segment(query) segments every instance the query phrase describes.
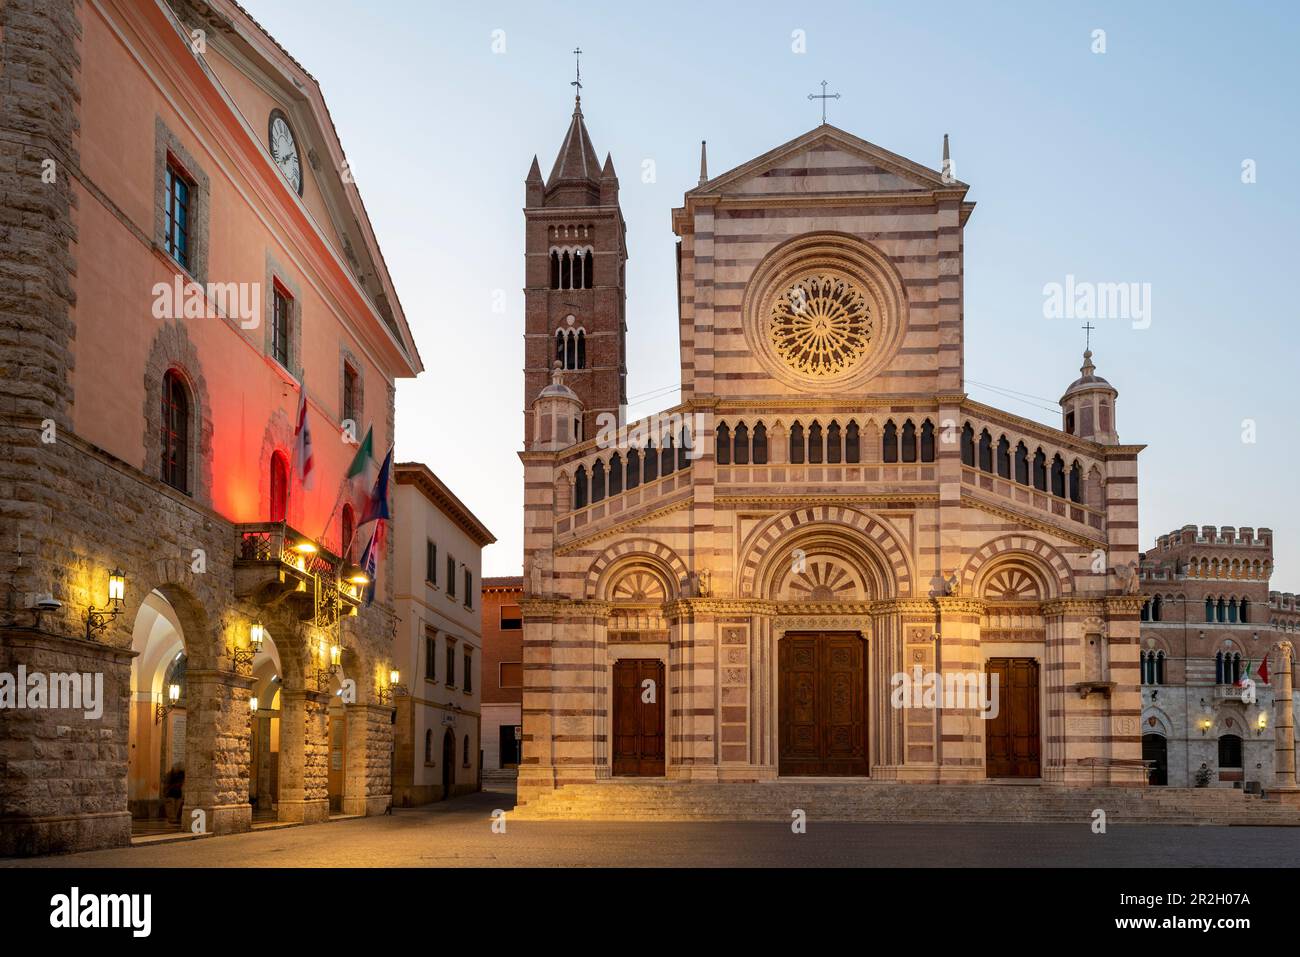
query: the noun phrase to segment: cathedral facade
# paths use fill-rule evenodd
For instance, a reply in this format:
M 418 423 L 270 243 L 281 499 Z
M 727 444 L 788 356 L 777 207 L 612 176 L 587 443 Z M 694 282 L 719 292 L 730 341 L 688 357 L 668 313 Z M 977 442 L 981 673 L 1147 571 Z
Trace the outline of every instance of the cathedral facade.
M 535 159 L 526 181 L 524 680 L 519 800 L 524 803 L 559 786 L 627 776 L 713 782 L 832 776 L 927 783 L 1028 779 L 1067 785 L 1142 784 L 1137 460 L 1141 447 L 1119 442 L 1114 390 L 1085 354 L 1082 373 L 1064 392 L 1058 429 L 973 401 L 964 392 L 963 245 L 973 207 L 966 184 L 825 124 L 722 175 L 708 177 L 702 150 L 700 181 L 671 216 L 678 243 L 681 404 L 635 423 L 617 420 L 626 398 L 624 230 L 612 157 L 597 159 L 579 103 L 548 179 Z

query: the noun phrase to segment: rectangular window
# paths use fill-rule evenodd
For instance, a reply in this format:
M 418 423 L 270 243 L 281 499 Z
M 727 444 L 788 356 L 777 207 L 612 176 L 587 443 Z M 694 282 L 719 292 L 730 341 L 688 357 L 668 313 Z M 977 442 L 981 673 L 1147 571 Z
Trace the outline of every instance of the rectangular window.
M 343 377 L 343 420 L 355 423 L 359 420 L 356 407 L 356 402 L 358 375 L 349 363 L 345 363 Z
M 522 613 L 519 605 L 503 605 L 500 609 L 500 630 L 522 630 Z
M 464 581 L 464 606 L 468 609 L 473 609 L 472 590 L 472 572 L 467 569 L 463 571 Z
M 454 557 L 448 555 L 446 559 L 446 575 L 447 583 L 446 585 L 448 597 L 454 598 L 456 585 L 455 580 L 455 562 Z
M 448 640 L 445 651 L 446 657 L 446 674 L 445 681 L 448 686 L 455 686 L 455 653 L 454 644 Z
M 289 369 L 289 338 L 292 303 L 292 299 L 277 286 L 273 290 L 273 312 L 271 334 L 271 347 L 272 357 L 285 369 Z
M 426 633 L 425 648 L 425 678 L 428 680 L 436 680 L 436 637 L 433 632 Z
M 168 254 L 187 271 L 190 267 L 190 237 L 192 210 L 191 205 L 192 181 L 169 159 L 166 170 L 166 204 L 165 208 L 166 226 L 165 242 Z
M 435 543 L 431 541 L 426 541 L 426 583 L 436 586 L 437 582 L 436 573 L 437 551 L 437 547 Z
M 499 668 L 499 687 L 503 689 L 522 688 L 522 664 L 518 662 L 501 662 Z
M 463 680 L 463 690 L 467 693 L 472 693 L 472 652 L 466 648 L 464 655 L 464 660 L 463 665 L 464 669 Z

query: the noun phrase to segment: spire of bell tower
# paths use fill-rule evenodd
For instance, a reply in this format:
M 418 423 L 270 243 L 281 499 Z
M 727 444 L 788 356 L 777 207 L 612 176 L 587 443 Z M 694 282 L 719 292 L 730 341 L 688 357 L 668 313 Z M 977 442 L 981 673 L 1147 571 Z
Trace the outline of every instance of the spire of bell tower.
M 701 140 L 700 168 L 699 185 L 703 185 L 708 181 L 707 166 L 706 140 Z

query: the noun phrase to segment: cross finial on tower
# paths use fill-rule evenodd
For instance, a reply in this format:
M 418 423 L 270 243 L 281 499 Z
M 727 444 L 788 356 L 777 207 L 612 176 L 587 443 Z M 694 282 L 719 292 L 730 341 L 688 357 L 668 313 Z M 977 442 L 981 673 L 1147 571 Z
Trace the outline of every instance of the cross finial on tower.
M 576 47 L 573 52 L 575 56 L 575 80 L 571 81 L 571 85 L 575 87 L 575 102 L 580 103 L 580 96 L 582 85 L 580 71 L 580 57 L 582 53 L 580 47 Z
M 1087 322 L 1081 327 L 1086 333 L 1085 351 L 1090 351 L 1090 334 L 1096 327 L 1089 322 Z
M 830 94 L 826 94 L 827 81 L 821 81 L 822 94 L 808 94 L 808 100 L 820 99 L 822 102 L 822 124 L 825 125 L 827 121 L 826 116 L 826 101 L 829 99 L 840 99 L 841 93 Z

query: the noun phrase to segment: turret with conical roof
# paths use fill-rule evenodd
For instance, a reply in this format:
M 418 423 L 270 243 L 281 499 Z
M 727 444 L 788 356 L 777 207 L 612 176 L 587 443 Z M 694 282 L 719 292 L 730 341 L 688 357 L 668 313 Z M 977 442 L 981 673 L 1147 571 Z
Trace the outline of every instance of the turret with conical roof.
M 1096 368 L 1092 360 L 1093 352 L 1088 349 L 1084 351 L 1080 377 L 1069 386 L 1060 400 L 1063 416 L 1063 431 L 1078 437 L 1105 444 L 1119 444 L 1115 419 L 1115 411 L 1118 392 L 1106 379 L 1096 374 Z
M 626 260 L 625 227 L 619 203 L 619 185 L 611 154 L 601 164 L 585 124 L 580 95 L 575 97 L 573 114 L 548 177 L 544 182 L 535 156 L 526 179 L 525 384 L 524 404 L 526 441 L 537 441 L 534 400 L 549 386 L 553 363 L 560 362 L 567 393 L 570 389 L 578 402 L 578 436 L 594 436 L 600 428 L 598 417 L 605 413 L 618 419 L 626 402 L 625 311 L 624 264 Z M 550 442 L 559 441 L 552 431 Z

